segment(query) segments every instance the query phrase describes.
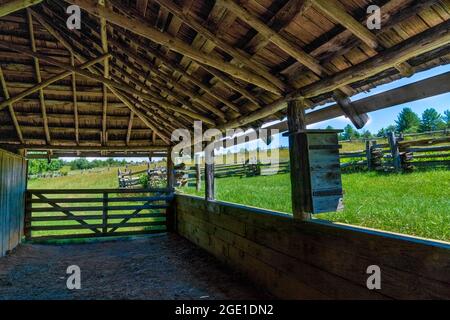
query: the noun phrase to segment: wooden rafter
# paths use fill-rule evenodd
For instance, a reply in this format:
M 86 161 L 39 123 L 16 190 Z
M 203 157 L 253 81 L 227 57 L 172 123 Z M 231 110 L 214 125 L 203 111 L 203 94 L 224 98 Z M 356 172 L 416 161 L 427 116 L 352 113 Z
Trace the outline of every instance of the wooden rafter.
M 402 43 L 388 49 L 374 57 L 366 61 L 339 73 L 297 90 L 291 94 L 283 98 L 278 99 L 265 107 L 252 113 L 229 122 L 220 128 L 229 128 L 238 127 L 266 117 L 276 112 L 285 108 L 287 102 L 293 99 L 314 97 L 328 92 L 332 92 L 342 86 L 368 78 L 395 66 L 412 58 L 446 45 L 450 43 L 450 19 L 407 40 Z
M 0 4 L 0 17 L 2 17 L 10 14 L 15 12 L 29 7 L 38 4 L 42 2 L 44 0 L 11 0 L 4 3 Z
M 77 90 L 76 83 L 76 74 L 72 72 L 72 80 L 71 78 L 73 97 L 74 117 L 75 137 L 77 143 L 78 145 L 80 141 L 79 134 L 79 127 L 78 106 Z M 73 53 L 70 54 L 71 60 L 71 64 L 74 68 L 75 64 L 75 58 L 73 54 Z
M 281 95 L 282 91 L 266 79 L 245 69 L 240 68 L 215 56 L 206 56 L 201 52 L 192 48 L 192 47 L 176 38 L 160 31 L 151 26 L 144 20 L 138 17 L 134 18 L 139 22 L 133 21 L 122 15 L 118 14 L 111 10 L 86 0 L 68 0 L 68 2 L 78 5 L 90 13 L 98 17 L 102 17 L 114 24 L 129 30 L 161 45 L 170 47 L 170 49 L 188 57 L 196 61 L 210 66 L 216 68 L 237 78 L 260 87 L 268 91 Z
M 259 64 L 250 59 L 249 55 L 235 48 L 224 41 L 217 35 L 212 32 L 206 27 L 189 15 L 184 13 L 182 8 L 180 8 L 171 1 L 155 0 L 157 2 L 163 7 L 170 11 L 174 15 L 199 33 L 199 34 L 207 39 L 239 61 L 256 73 L 275 84 L 278 88 L 284 91 L 287 91 L 288 87 L 278 78 L 265 69 Z
M 129 145 L 131 138 L 131 136 L 133 124 L 135 113 L 132 111 L 130 111 L 130 117 L 127 131 L 126 140 L 126 144 Z
M 52 84 L 69 76 L 74 73 L 70 71 L 65 71 L 50 78 L 44 81 L 40 81 L 40 82 L 17 95 L 9 98 L 4 101 L 0 102 L 0 110 L 11 104 L 15 103 L 28 96 L 38 91 L 42 90 Z M 77 68 L 82 69 L 88 68 L 102 61 L 108 57 L 110 57 L 110 54 L 105 54 L 78 66 Z
M 47 143 L 51 142 L 50 130 L 49 129 L 47 115 L 45 100 L 45 97 L 43 89 L 39 89 L 39 97 L 41 109 L 44 125 L 44 130 L 46 138 Z M 31 47 L 33 52 L 37 52 L 36 44 L 34 34 L 33 20 L 32 18 L 31 11 L 27 8 L 27 19 L 29 28 L 29 32 Z M 39 83 L 42 82 L 39 59 L 33 56 L 36 77 L 36 81 Z
M 7 105 L 9 110 L 10 115 L 15 129 L 20 142 L 24 144 L 24 140 L 21 128 L 20 127 L 19 123 L 15 114 L 14 108 L 12 103 L 8 103 Z M 0 82 L 4 96 L 4 100 L 6 100 L 6 101 L 10 99 L 9 91 L 7 85 L 3 72 L 1 65 L 0 68 Z
M 103 96 L 103 106 L 102 129 L 102 140 L 105 145 L 108 139 L 107 132 L 107 121 L 108 99 L 108 89 L 105 83 L 102 84 Z M 100 18 L 100 26 L 101 44 L 103 53 L 108 53 L 109 49 L 108 48 L 108 39 L 107 22 L 105 18 Z M 110 65 L 109 67 L 109 59 L 104 60 L 104 65 L 103 76 L 109 80 Z M 106 5 L 106 0 L 98 0 L 98 5 L 105 7 Z
M 375 52 L 380 49 L 384 49 L 388 46 L 385 41 L 379 38 L 366 27 L 360 23 L 348 13 L 345 10 L 336 0 L 311 0 L 314 6 L 337 23 L 341 24 L 364 43 L 374 50 Z M 410 76 L 414 73 L 411 67 L 407 62 L 405 62 L 395 67 L 405 76 Z
M 163 134 L 152 125 L 148 121 L 142 113 L 116 89 L 109 87 L 109 88 L 128 108 L 138 116 L 141 121 L 161 138 L 165 143 L 169 144 L 171 143 L 169 138 Z M 70 43 L 66 41 L 64 37 L 42 16 L 36 12 L 32 12 L 33 14 L 52 36 L 56 38 L 64 47 L 72 53 L 77 56 L 80 61 L 85 62 L 86 60 L 82 55 L 75 53 L 74 49 Z M 89 69 L 95 73 L 97 71 L 94 69 Z

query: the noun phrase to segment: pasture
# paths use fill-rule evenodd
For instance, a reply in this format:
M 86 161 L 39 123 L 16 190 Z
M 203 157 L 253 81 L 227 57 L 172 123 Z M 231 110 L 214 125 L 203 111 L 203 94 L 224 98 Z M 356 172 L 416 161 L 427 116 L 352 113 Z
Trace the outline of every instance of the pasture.
M 368 172 L 343 174 L 345 210 L 339 213 L 322 214 L 315 217 L 338 222 L 439 240 L 450 241 L 450 198 L 447 193 L 450 188 L 450 170 L 440 170 L 419 171 L 407 174 L 384 174 Z M 216 198 L 219 200 L 279 211 L 289 214 L 291 210 L 291 198 L 289 174 L 243 178 L 237 177 L 216 179 Z M 117 188 L 117 167 L 99 171 L 54 178 L 31 180 L 27 186 L 31 189 L 84 189 Z M 204 190 L 197 193 L 193 187 L 185 187 L 178 192 L 203 196 Z

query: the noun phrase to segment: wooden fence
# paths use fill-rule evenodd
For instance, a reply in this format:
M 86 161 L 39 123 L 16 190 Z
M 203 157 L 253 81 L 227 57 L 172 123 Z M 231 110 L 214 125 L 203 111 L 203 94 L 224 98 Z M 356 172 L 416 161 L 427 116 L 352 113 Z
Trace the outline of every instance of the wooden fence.
M 132 235 L 158 233 L 166 231 L 167 223 L 166 215 L 174 195 L 169 189 L 121 190 L 113 189 L 111 190 L 28 190 L 26 196 L 25 223 L 24 233 L 27 240 L 67 239 Z
M 446 133 L 446 136 L 436 137 L 428 137 L 424 139 L 412 140 L 404 140 L 407 135 L 397 137 L 392 133 L 388 134 L 388 143 L 378 143 L 377 140 L 365 140 L 365 149 L 349 152 L 340 153 L 341 163 L 341 169 L 344 171 L 373 170 L 380 171 L 402 171 L 413 170 L 414 168 L 433 167 L 450 167 L 450 138 L 447 131 L 434 132 L 421 134 L 414 134 L 414 136 Z M 223 164 L 215 165 L 215 177 L 218 178 L 238 176 L 249 176 L 286 173 L 290 171 L 290 165 L 289 160 L 284 159 L 277 164 L 264 164 L 252 165 L 247 163 L 235 164 Z M 194 166 L 187 169 L 189 186 L 195 186 L 200 187 L 199 178 L 204 175 L 204 166 L 198 167 Z

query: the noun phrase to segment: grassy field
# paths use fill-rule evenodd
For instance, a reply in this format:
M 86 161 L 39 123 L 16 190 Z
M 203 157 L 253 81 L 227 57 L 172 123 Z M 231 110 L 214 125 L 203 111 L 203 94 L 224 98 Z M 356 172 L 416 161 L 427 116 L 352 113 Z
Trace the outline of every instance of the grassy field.
M 400 233 L 441 240 L 450 241 L 450 199 L 449 195 L 450 185 L 450 171 L 441 170 L 404 174 L 351 173 L 343 175 L 343 183 L 345 191 L 345 211 L 338 213 L 320 214 L 317 218 Z M 287 213 L 291 212 L 290 178 L 288 173 L 282 175 L 247 178 L 225 178 L 216 180 L 217 199 L 257 207 L 270 209 Z M 192 188 L 186 188 L 181 192 L 203 196 L 203 190 L 198 193 Z
M 318 215 L 318 218 L 423 237 L 442 240 L 450 241 L 450 199 L 448 190 L 450 190 L 450 171 L 443 170 L 424 171 L 407 174 L 352 173 L 343 175 L 343 183 L 345 191 L 345 208 L 344 212 Z M 217 198 L 219 200 L 237 203 L 289 213 L 291 211 L 290 182 L 288 173 L 279 175 L 245 178 L 234 177 L 216 180 Z M 86 173 L 54 178 L 33 180 L 29 182 L 29 189 L 84 189 L 117 188 L 117 168 L 111 168 L 100 172 Z M 203 196 L 203 191 L 198 193 L 191 187 L 180 190 L 181 192 Z M 137 167 L 133 170 L 139 170 L 144 168 Z

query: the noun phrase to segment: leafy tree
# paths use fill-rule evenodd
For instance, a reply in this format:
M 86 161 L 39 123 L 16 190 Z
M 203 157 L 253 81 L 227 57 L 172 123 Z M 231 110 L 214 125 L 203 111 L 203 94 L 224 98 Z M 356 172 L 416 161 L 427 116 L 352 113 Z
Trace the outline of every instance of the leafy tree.
M 350 140 L 354 138 L 355 136 L 355 132 L 354 127 L 349 124 L 344 128 L 344 132 L 342 134 L 342 139 L 345 140 Z
M 419 129 L 420 132 L 434 131 L 439 130 L 445 128 L 445 124 L 442 118 L 442 115 L 437 112 L 434 108 L 431 108 L 427 109 L 423 112 L 421 121 Z
M 361 135 L 362 138 L 366 139 L 370 139 L 374 136 L 372 134 L 369 130 L 365 130 Z
M 394 125 L 389 125 L 386 129 L 386 133 L 391 132 L 397 132 L 397 127 Z
M 443 118 L 447 128 L 450 128 L 450 110 L 446 110 L 445 112 L 444 110 L 444 116 Z
M 378 132 L 376 136 L 379 137 L 386 137 L 386 130 L 385 128 L 381 128 Z
M 404 108 L 400 113 L 398 116 L 397 120 L 395 121 L 396 125 L 397 132 L 406 133 L 418 132 L 417 131 L 420 125 L 420 120 L 419 116 L 415 113 L 413 112 L 411 108 Z

